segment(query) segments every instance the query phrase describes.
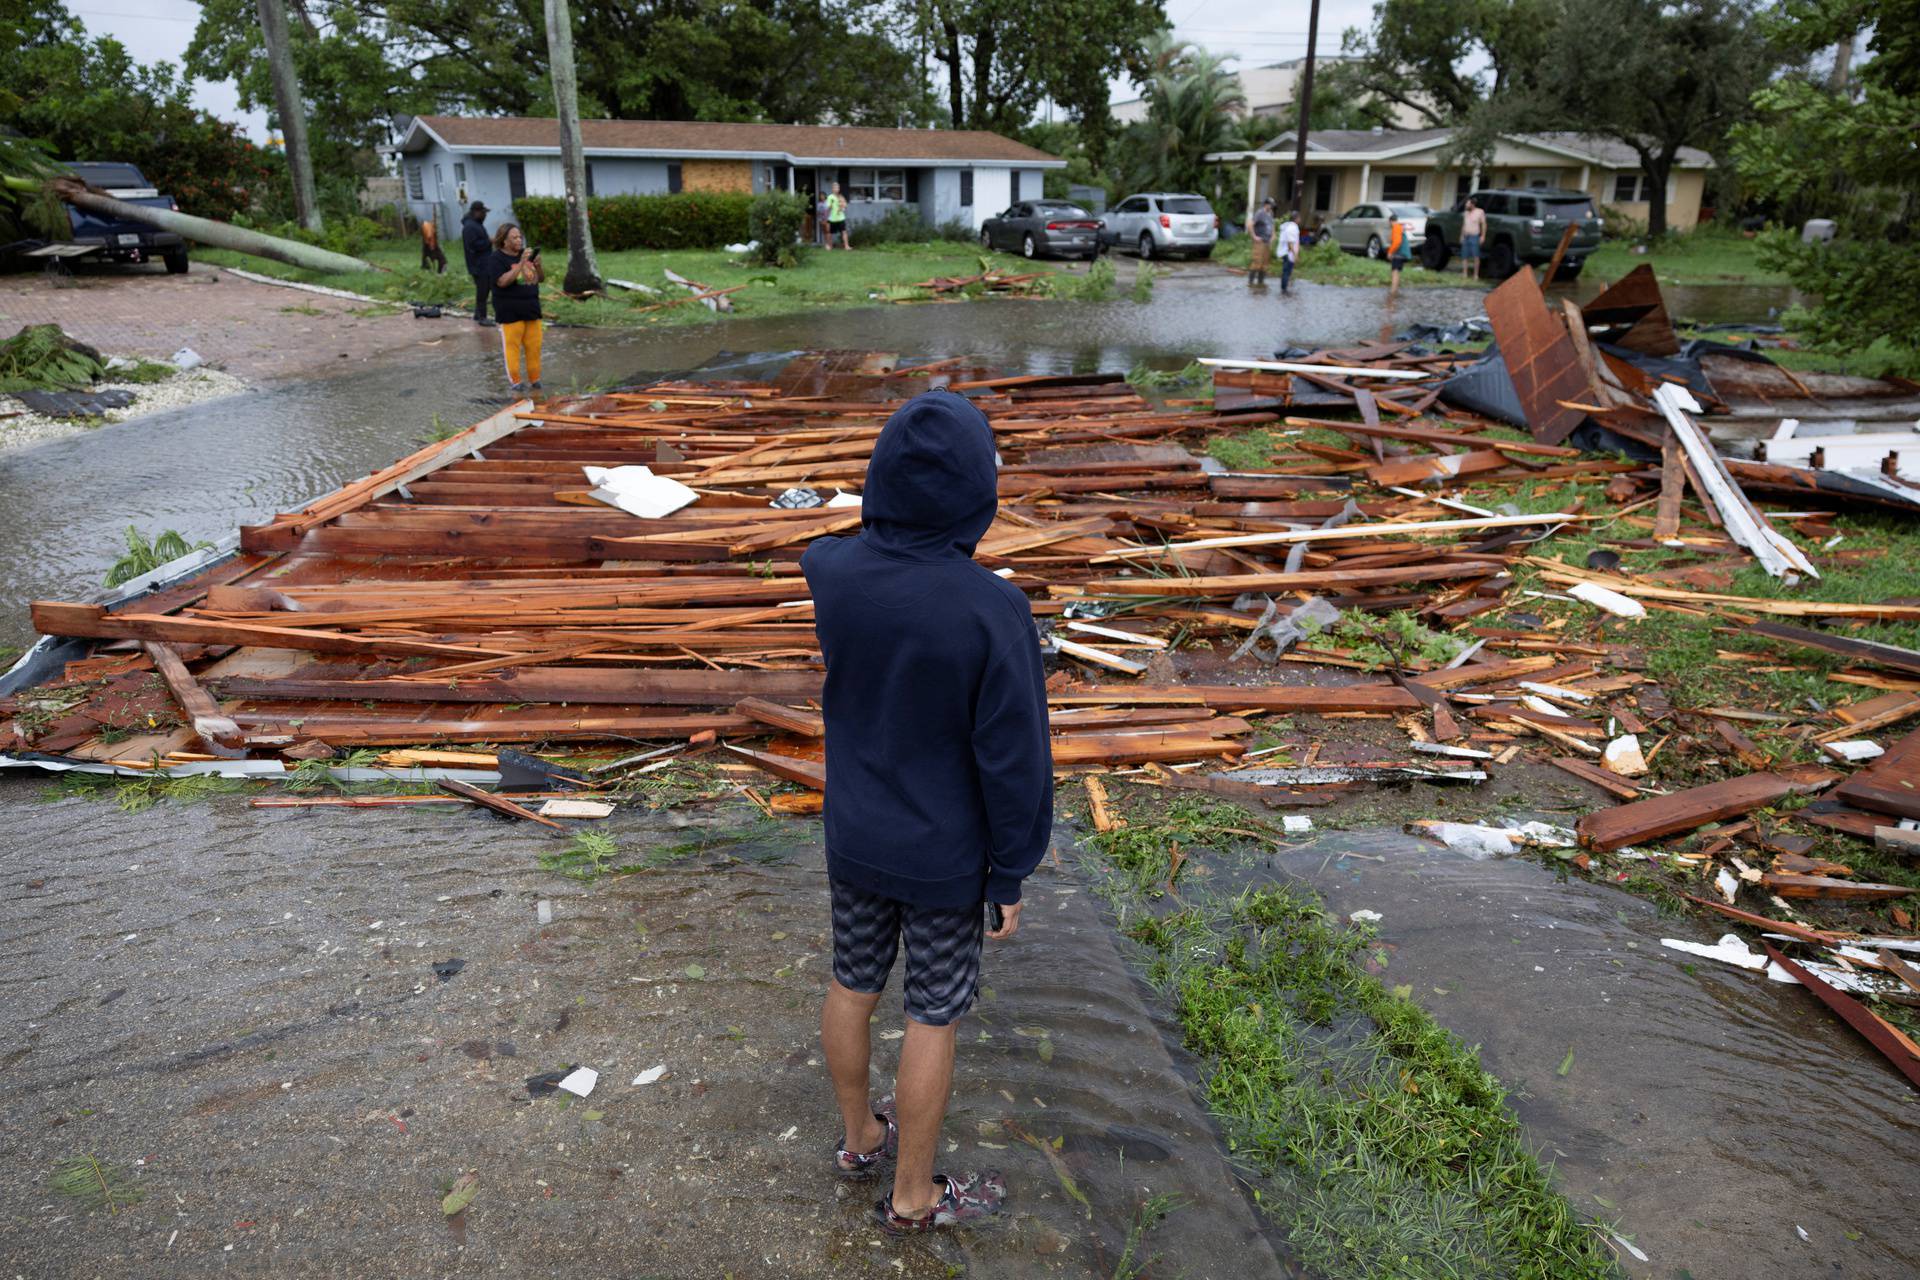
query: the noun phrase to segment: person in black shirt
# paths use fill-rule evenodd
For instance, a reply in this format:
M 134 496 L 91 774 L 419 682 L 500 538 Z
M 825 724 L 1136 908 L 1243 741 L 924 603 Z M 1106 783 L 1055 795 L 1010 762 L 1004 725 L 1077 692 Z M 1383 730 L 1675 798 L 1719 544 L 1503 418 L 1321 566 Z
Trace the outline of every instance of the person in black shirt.
M 508 223 L 497 229 L 492 240 L 493 250 L 484 263 L 482 275 L 492 289 L 495 313 L 502 331 L 504 359 L 512 390 L 516 393 L 541 388 L 541 352 L 543 328 L 538 286 L 544 277 L 537 250 L 526 245 L 518 224 Z
M 474 281 L 476 289 L 474 320 L 476 324 L 490 325 L 494 322 L 487 317 L 488 302 L 492 287 L 490 278 L 485 275 L 486 262 L 493 249 L 493 244 L 485 228 L 485 217 L 489 210 L 482 202 L 476 200 L 471 205 L 461 225 L 462 242 L 467 268 Z

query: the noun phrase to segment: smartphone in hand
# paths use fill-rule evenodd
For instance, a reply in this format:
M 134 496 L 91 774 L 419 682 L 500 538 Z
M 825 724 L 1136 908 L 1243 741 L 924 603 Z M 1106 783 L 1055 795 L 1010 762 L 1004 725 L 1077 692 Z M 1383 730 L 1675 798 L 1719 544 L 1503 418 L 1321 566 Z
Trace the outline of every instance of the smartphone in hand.
M 1003 928 L 1005 920 L 1003 908 L 1000 904 L 989 901 L 985 904 L 988 932 L 996 932 Z

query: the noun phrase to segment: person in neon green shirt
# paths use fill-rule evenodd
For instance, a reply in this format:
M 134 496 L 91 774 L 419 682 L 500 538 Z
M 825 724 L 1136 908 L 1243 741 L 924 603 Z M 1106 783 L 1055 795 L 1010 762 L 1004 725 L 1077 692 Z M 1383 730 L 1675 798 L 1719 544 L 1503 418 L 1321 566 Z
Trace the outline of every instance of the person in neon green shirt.
M 826 247 L 831 251 L 836 234 L 840 237 L 842 248 L 850 251 L 850 243 L 846 226 L 847 203 L 841 192 L 840 184 L 834 181 L 826 201 L 827 223 Z

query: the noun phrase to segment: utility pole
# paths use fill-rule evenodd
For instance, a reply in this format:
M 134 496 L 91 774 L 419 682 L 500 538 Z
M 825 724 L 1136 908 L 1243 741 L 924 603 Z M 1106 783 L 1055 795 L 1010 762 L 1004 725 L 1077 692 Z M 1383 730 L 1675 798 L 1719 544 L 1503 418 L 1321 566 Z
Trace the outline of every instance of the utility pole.
M 562 289 L 571 295 L 599 291 L 603 288 L 587 215 L 587 197 L 582 137 L 578 111 L 577 79 L 573 54 L 570 13 L 567 0 L 546 0 L 545 12 L 553 93 L 559 121 L 567 216 L 568 261 Z
M 1299 108 L 1290 208 L 1298 218 L 1304 216 L 1304 191 L 1305 171 L 1320 4 L 1320 0 L 1312 0 L 1310 9 L 1309 36 L 1304 66 L 1298 84 Z
M 311 156 L 308 144 L 305 111 L 293 62 L 286 13 L 282 0 L 256 0 L 267 52 L 277 112 L 283 135 L 292 188 L 296 219 L 307 231 L 322 231 L 322 221 L 316 198 Z

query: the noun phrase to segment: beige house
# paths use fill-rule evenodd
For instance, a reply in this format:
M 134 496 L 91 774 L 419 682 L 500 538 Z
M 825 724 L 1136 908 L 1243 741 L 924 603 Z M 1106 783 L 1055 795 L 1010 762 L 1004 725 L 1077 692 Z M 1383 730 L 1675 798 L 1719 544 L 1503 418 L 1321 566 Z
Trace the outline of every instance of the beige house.
M 1588 192 L 1598 204 L 1644 224 L 1649 212 L 1647 180 L 1633 151 L 1619 141 L 1571 133 L 1520 134 L 1502 137 L 1485 165 L 1441 165 L 1440 155 L 1453 135 L 1450 129 L 1317 131 L 1308 135 L 1303 219 L 1309 225 L 1334 219 L 1362 202 L 1403 202 L 1450 209 L 1473 190 L 1491 188 L 1561 188 Z M 1255 151 L 1213 153 L 1208 160 L 1246 168 L 1248 209 L 1270 194 L 1280 201 L 1290 189 L 1295 153 L 1295 132 L 1288 130 Z M 1684 147 L 1667 181 L 1666 208 L 1670 229 L 1685 232 L 1698 224 L 1710 155 Z

